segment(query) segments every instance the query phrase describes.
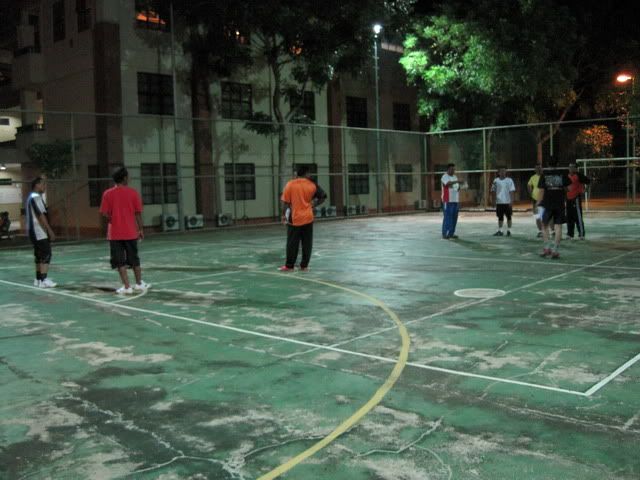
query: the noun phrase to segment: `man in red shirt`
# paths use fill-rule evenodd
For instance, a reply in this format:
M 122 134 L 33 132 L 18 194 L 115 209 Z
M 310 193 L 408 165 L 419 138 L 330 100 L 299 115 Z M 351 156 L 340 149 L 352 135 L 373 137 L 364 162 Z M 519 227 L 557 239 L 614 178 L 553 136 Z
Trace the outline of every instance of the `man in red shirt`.
M 567 193 L 567 234 L 570 239 L 574 238 L 575 227 L 577 227 L 579 239 L 584 241 L 585 237 L 585 230 L 582 207 L 582 198 L 585 191 L 585 185 L 590 184 L 590 179 L 579 172 L 576 163 L 569 164 L 569 174 L 568 176 L 571 181 Z
M 313 207 L 322 203 L 326 198 L 326 194 L 310 177 L 308 167 L 300 164 L 296 171 L 296 178 L 289 181 L 285 187 L 281 198 L 284 209 L 283 222 L 287 224 L 286 264 L 278 269 L 282 271 L 293 271 L 298 254 L 299 244 L 302 243 L 302 258 L 300 264 L 300 269 L 306 272 L 311 257 L 313 236 Z
M 110 243 L 111 267 L 117 270 L 124 285 L 116 290 L 116 294 L 132 294 L 134 290 L 143 291 L 151 287 L 142 280 L 140 261 L 138 254 L 137 239 L 144 239 L 142 216 L 142 202 L 137 191 L 127 186 L 128 182 L 128 172 L 126 168 L 120 167 L 113 173 L 112 177 L 116 185 L 103 193 L 100 211 L 108 220 L 108 228 L 107 237 Z M 133 289 L 129 282 L 127 267 L 133 269 L 136 283 Z

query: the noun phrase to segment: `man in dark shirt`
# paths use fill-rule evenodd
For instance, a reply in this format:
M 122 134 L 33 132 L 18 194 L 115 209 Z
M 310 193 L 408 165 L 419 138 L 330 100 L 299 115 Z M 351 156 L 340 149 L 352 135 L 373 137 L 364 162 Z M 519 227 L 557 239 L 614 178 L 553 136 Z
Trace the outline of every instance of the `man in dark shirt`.
M 544 249 L 540 255 L 543 257 L 549 256 L 554 259 L 559 259 L 559 247 L 562 235 L 562 224 L 566 223 L 566 193 L 567 187 L 572 183 L 565 171 L 557 168 L 557 160 L 552 158 L 549 163 L 551 169 L 544 172 L 539 181 L 540 196 L 537 203 L 537 207 L 542 207 L 542 216 Z M 550 240 L 549 223 L 554 222 L 555 236 L 554 240 Z

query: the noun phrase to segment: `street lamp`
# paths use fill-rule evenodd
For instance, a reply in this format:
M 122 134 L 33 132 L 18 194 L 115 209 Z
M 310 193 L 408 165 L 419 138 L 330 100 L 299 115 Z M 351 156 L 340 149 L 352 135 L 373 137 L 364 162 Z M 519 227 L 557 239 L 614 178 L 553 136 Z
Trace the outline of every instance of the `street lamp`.
M 636 157 L 636 145 L 635 124 L 633 128 L 634 130 L 632 135 L 631 132 L 632 127 L 631 120 L 631 115 L 635 97 L 635 75 L 623 72 L 616 76 L 616 82 L 620 84 L 626 84 L 631 81 L 631 94 L 629 104 L 627 110 L 626 146 L 627 166 L 626 172 L 627 176 L 627 199 L 629 196 L 629 185 L 630 181 L 629 176 L 629 157 L 631 156 Z M 635 203 L 635 198 L 636 194 L 635 189 L 635 166 L 633 169 L 633 177 L 631 181 L 632 185 L 632 202 Z
M 382 213 L 382 179 L 381 164 L 380 141 L 380 104 L 379 81 L 379 67 L 378 62 L 379 58 L 378 51 L 378 45 L 379 35 L 383 29 L 381 24 L 373 24 L 374 40 L 374 60 L 375 82 L 376 119 L 376 174 L 377 209 L 378 213 Z

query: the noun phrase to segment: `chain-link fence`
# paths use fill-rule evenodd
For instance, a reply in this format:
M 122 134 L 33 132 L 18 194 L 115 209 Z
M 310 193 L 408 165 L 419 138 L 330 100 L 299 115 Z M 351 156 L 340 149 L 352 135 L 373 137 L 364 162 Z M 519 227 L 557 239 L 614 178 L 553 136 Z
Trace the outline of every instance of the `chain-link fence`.
M 530 208 L 526 184 L 537 161 L 546 164 L 554 156 L 562 167 L 578 159 L 637 157 L 634 120 L 609 118 L 559 123 L 494 127 L 436 133 L 409 132 L 298 124 L 281 125 L 240 120 L 196 119 L 146 115 L 124 116 L 99 114 L 11 111 L 0 112 L 0 117 L 11 120 L 0 125 L 0 210 L 8 213 L 14 235 L 22 234 L 23 215 L 22 204 L 28 193 L 31 179 L 41 173 L 48 177 L 47 199 L 54 227 L 60 235 L 68 239 L 100 237 L 105 229 L 98 210 L 102 192 L 110 186 L 110 173 L 116 166 L 125 165 L 130 173 L 130 184 L 140 192 L 145 205 L 144 222 L 149 231 L 164 231 L 277 221 L 280 215 L 279 195 L 286 181 L 292 177 L 296 165 L 305 164 L 329 196 L 325 204 L 316 211 L 319 218 L 434 209 L 440 208 L 440 177 L 450 162 L 456 165 L 458 176 L 469 186 L 461 192 L 462 208 L 490 209 L 489 187 L 498 166 L 506 166 L 517 187 L 516 207 Z M 599 199 L 589 208 L 636 208 L 636 163 L 632 162 L 619 175 L 595 176 L 591 189 Z

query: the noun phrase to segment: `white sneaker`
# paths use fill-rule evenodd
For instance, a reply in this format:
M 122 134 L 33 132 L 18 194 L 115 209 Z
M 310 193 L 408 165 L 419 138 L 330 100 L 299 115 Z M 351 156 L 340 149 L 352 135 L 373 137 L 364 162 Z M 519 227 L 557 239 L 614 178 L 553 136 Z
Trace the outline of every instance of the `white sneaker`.
M 152 284 L 148 284 L 143 281 L 142 280 L 140 284 L 135 284 L 133 288 L 134 288 L 135 291 L 144 291 L 150 288 Z
M 53 288 L 57 286 L 57 284 L 50 279 L 49 278 L 47 278 L 43 280 L 39 283 L 40 288 Z
M 131 287 L 127 288 L 124 285 L 116 290 L 116 294 L 123 295 L 133 294 L 133 290 Z
M 40 287 L 40 285 L 41 281 L 38 279 L 34 279 L 34 284 L 33 282 L 34 287 Z

